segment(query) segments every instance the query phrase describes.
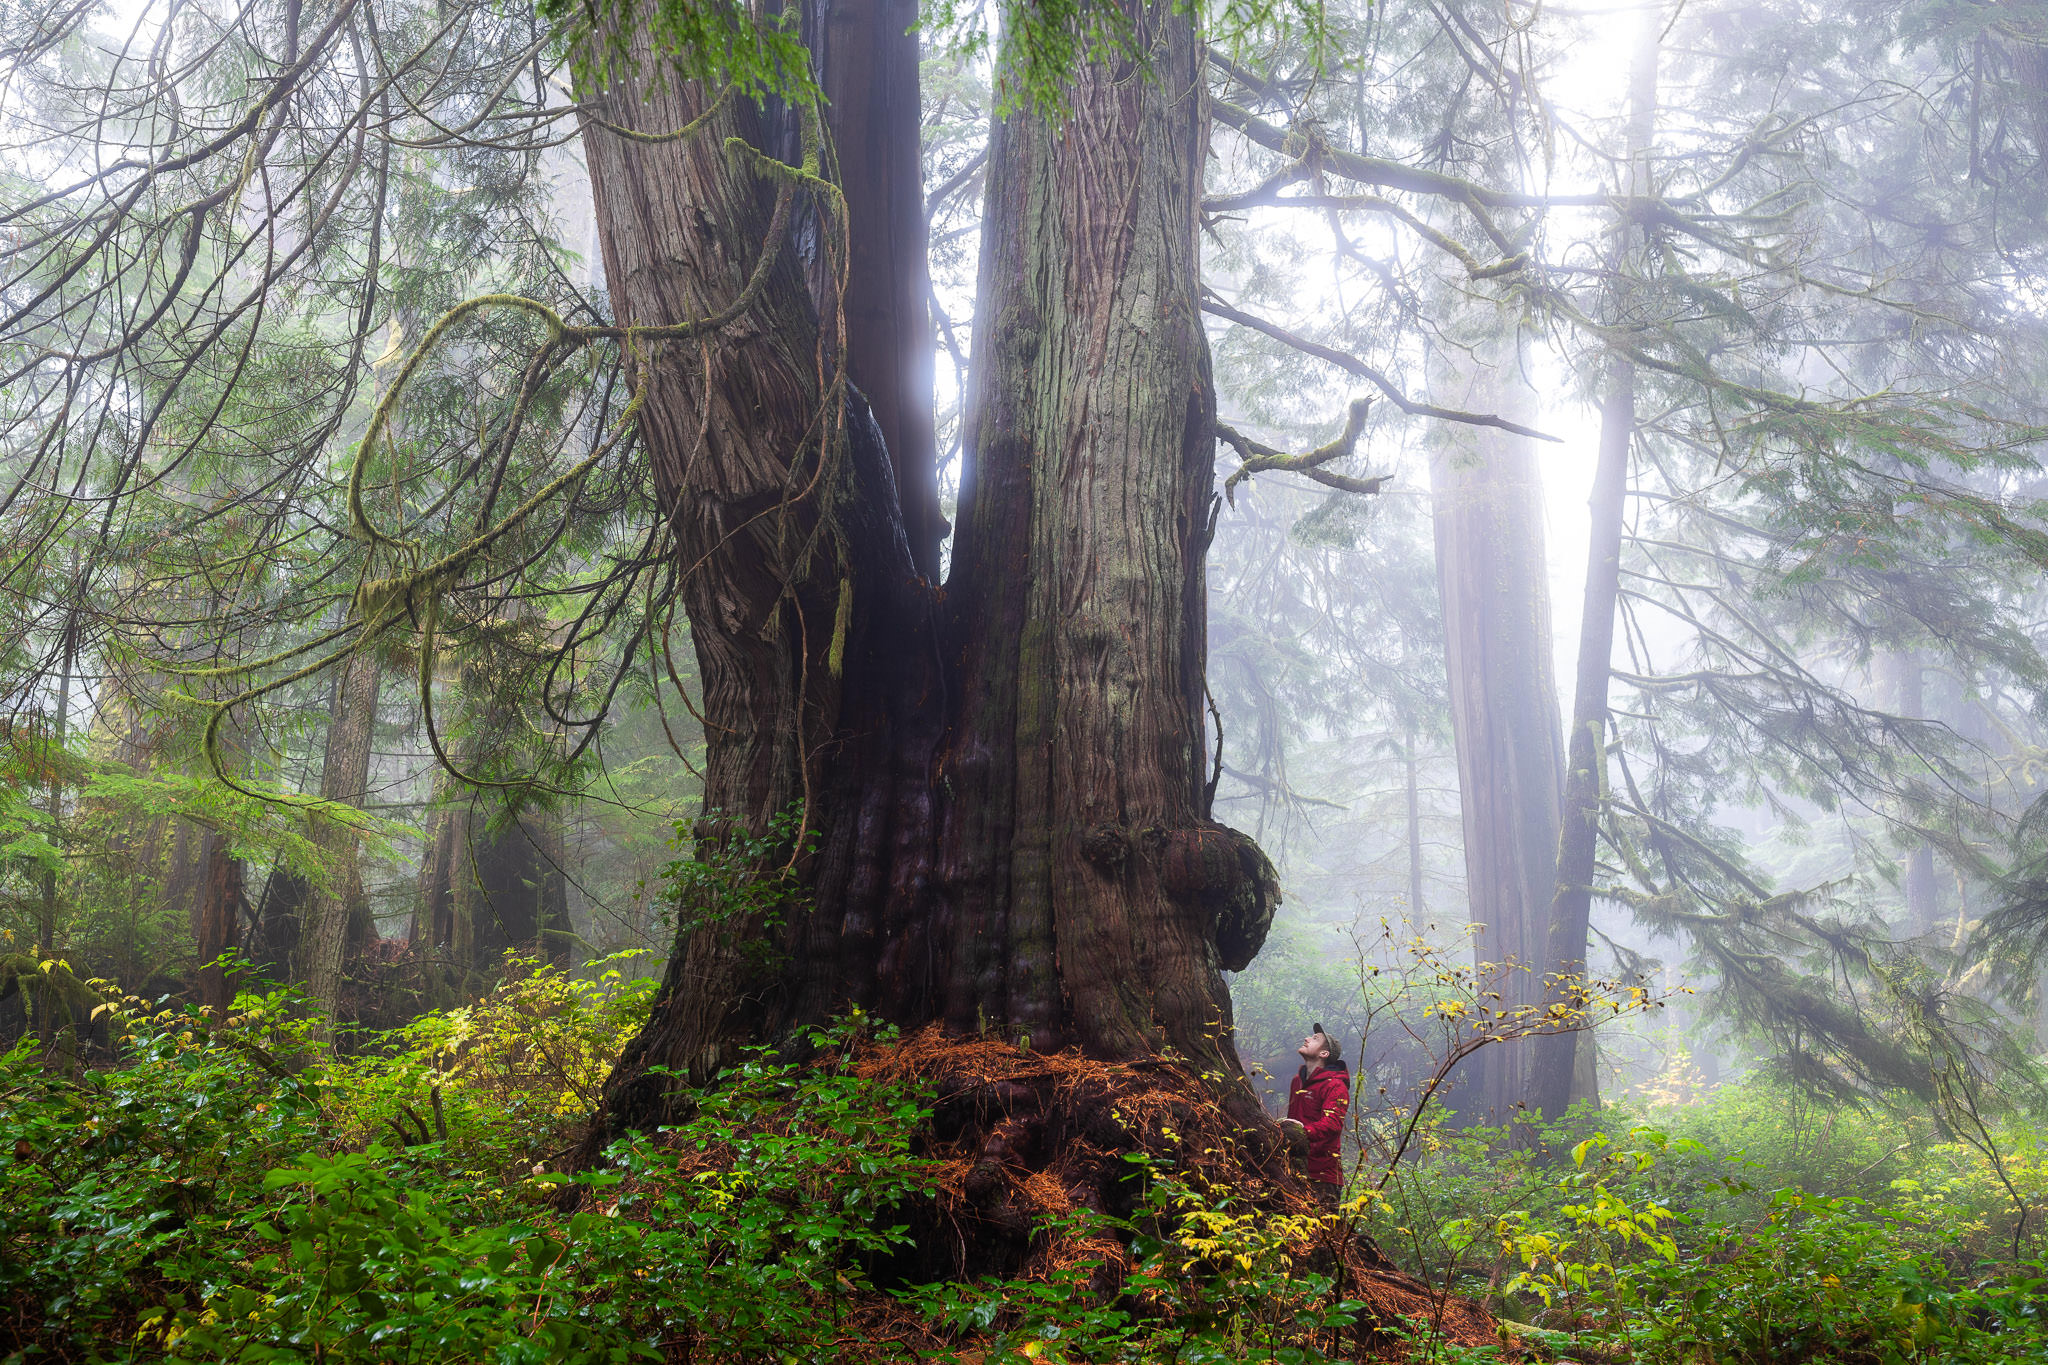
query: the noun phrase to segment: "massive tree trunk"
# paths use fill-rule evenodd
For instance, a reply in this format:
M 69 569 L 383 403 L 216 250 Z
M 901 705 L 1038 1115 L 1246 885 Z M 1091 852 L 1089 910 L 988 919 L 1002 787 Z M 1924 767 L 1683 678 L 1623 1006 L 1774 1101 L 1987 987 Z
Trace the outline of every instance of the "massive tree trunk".
M 1212 494 L 1214 395 L 1199 314 L 1196 224 L 1207 138 L 1200 47 L 1189 25 L 1163 5 L 1138 17 L 1153 68 L 1141 76 L 1089 64 L 1067 88 L 1068 122 L 1018 115 L 998 122 L 991 138 L 962 515 L 949 598 L 961 710 L 945 758 L 952 797 L 941 843 L 955 960 L 943 1017 L 962 1026 L 981 1008 L 1041 1037 L 1127 1057 L 1172 1047 L 1228 1068 L 1229 1001 L 1217 966 L 1241 967 L 1262 940 L 1274 900 L 1271 869 L 1249 840 L 1209 822 L 1203 804 L 1204 565 Z
M 321 825 L 315 838 L 334 866 L 330 882 L 312 888 L 300 938 L 308 994 L 329 1020 L 339 1020 L 344 962 L 351 946 L 359 948 L 372 932 L 356 850 L 357 839 L 348 826 L 330 819 Z M 379 663 L 368 649 L 352 654 L 334 674 L 320 790 L 322 799 L 359 809 L 366 803 L 378 700 Z
M 1563 761 L 1554 673 L 1541 483 L 1531 439 L 1491 429 L 1447 431 L 1431 455 L 1431 481 L 1450 706 L 1457 753 L 1473 946 L 1481 990 L 1500 995 L 1496 1007 L 1507 1012 L 1540 1001 L 1556 865 Z M 1525 1098 L 1529 1050 L 1508 1044 L 1486 1048 L 1471 1060 L 1477 1072 L 1456 1085 L 1451 1101 L 1464 1121 L 1503 1124 Z M 1524 420 L 1534 406 L 1511 343 L 1499 349 L 1499 365 L 1473 367 L 1468 383 L 1447 401 Z
M 750 308 L 715 340 L 669 345 L 638 371 L 641 428 L 669 517 L 704 688 L 707 752 L 700 878 L 653 1014 L 608 1083 L 602 1131 L 651 1126 L 673 1112 L 667 1075 L 704 1079 L 744 1040 L 775 1041 L 852 1004 L 908 1025 L 931 1022 L 1127 1058 L 1174 1050 L 1219 1073 L 1248 1121 L 1258 1114 L 1229 1045 L 1230 1003 L 1220 972 L 1255 953 L 1277 898 L 1270 867 L 1251 842 L 1206 820 L 1202 789 L 1203 577 L 1213 460 L 1213 400 L 1198 310 L 1196 220 L 1205 143 L 1198 42 L 1187 22 L 1163 5 L 1139 15 L 1151 78 L 1089 65 L 1075 74 L 1066 124 L 1021 113 L 999 122 L 992 140 L 969 454 L 953 574 L 942 599 L 924 574 L 893 453 L 862 397 L 822 366 L 817 310 L 786 238 L 785 180 L 724 149 L 728 137 L 769 145 L 752 106 L 725 104 L 698 138 L 654 144 L 585 129 L 610 294 L 623 322 L 668 325 L 716 314 L 763 268 Z M 649 81 L 618 77 L 603 115 L 649 132 L 680 127 L 704 111 L 705 93 L 690 83 Z M 854 195 L 847 230 L 855 252 L 923 253 L 923 225 Z M 831 105 L 830 131 L 842 150 L 869 137 L 902 87 Z M 895 70 L 911 70 L 915 45 L 884 18 L 874 43 L 909 45 Z M 847 301 L 848 354 L 861 355 L 863 315 Z

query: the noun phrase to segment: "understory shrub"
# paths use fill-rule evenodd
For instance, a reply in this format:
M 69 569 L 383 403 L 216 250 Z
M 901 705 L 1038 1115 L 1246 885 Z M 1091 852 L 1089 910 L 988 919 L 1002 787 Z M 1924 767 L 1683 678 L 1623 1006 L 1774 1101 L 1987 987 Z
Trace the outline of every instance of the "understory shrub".
M 908 1150 L 922 1104 L 908 1089 L 873 1084 L 827 1066 L 744 1061 L 677 1131 L 618 1144 L 606 1167 L 567 1178 L 530 1163 L 564 1130 L 580 1087 L 595 1084 L 608 1060 L 589 1045 L 618 1028 L 636 994 L 609 971 L 585 982 L 543 969 L 526 972 L 474 1007 L 414 1026 L 384 1056 L 312 1067 L 294 1002 L 287 995 L 240 999 L 232 1016 L 122 1010 L 123 1065 L 72 1077 L 47 1073 L 27 1045 L 0 1060 L 0 1358 L 418 1362 L 831 1357 L 829 1328 L 840 1304 L 868 1289 L 863 1264 L 905 1236 L 891 1209 L 929 1189 L 925 1168 Z M 584 1210 L 558 1216 L 552 1196 L 566 1180 L 584 1187 Z M 856 1024 L 812 1039 L 822 1051 L 844 1046 Z
M 526 962 L 480 1002 L 423 1020 L 342 1062 L 318 1060 L 298 998 L 243 995 L 225 1017 L 122 1000 L 110 1004 L 121 1064 L 76 1074 L 49 1071 L 28 1045 L 0 1057 L 0 1359 L 408 1362 L 830 1361 L 944 1356 L 965 1340 L 1025 1360 L 1322 1360 L 1310 1344 L 1353 1322 L 1358 1305 L 1334 1293 L 1330 1276 L 1296 1265 L 1298 1248 L 1329 1229 L 1320 1219 L 1274 1219 L 1195 1192 L 1163 1167 L 1134 1171 L 1149 1191 L 1128 1220 L 1075 1212 L 1074 1244 L 1104 1249 L 1035 1278 L 964 1285 L 878 1285 L 876 1273 L 908 1239 L 907 1210 L 934 1197 L 936 1168 L 912 1149 L 930 1108 L 913 1083 L 876 1082 L 843 1065 L 872 1030 L 858 1017 L 813 1034 L 806 1063 L 747 1057 L 672 1130 L 615 1144 L 600 1168 L 564 1176 L 545 1167 L 566 1144 L 649 989 L 605 963 L 577 978 Z M 1137 1253 L 1130 1287 L 1105 1293 L 1098 1271 L 1127 1244 Z M 565 1184 L 582 1196 L 576 1212 L 557 1211 Z
M 1724 1155 L 1704 1142 L 1630 1120 L 1625 1110 L 1573 1118 L 1582 1133 L 1562 1172 L 1546 1154 L 1560 1149 L 1560 1127 L 1549 1145 L 1514 1144 L 1500 1131 L 1434 1132 L 1424 1161 L 1398 1171 L 1368 1224 L 1427 1275 L 1488 1301 L 1503 1317 L 1569 1333 L 1585 1349 L 1657 1365 L 1815 1361 L 1903 1365 L 1908 1361 L 2015 1362 L 2048 1360 L 2048 1278 L 2038 1257 L 2013 1260 L 2010 1243 L 1986 1244 L 1982 1202 L 1962 1202 L 1946 1211 L 1923 1179 L 1897 1175 L 1880 1185 L 1903 1197 L 1888 1206 L 1856 1194 L 1820 1193 L 1782 1181 L 1787 1172 L 1745 1155 Z M 1985 1197 L 1988 1174 L 1970 1170 L 1954 1146 L 1942 1143 L 1915 1152 L 1913 1167 Z M 1670 1114 L 1696 1130 L 1727 1125 L 1727 1114 Z M 1885 1157 L 1896 1153 L 1854 1133 L 1850 1140 Z

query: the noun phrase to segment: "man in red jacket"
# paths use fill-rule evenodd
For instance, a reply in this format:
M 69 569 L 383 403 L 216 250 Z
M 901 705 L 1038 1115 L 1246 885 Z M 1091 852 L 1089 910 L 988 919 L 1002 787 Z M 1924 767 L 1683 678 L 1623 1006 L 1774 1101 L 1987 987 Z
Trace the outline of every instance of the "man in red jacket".
M 1349 1101 L 1349 1074 L 1338 1043 L 1325 1032 L 1319 1021 L 1297 1050 L 1304 1063 L 1290 1087 L 1288 1113 L 1282 1124 L 1297 1145 L 1305 1138 L 1307 1152 L 1301 1167 L 1320 1204 L 1334 1213 L 1340 1202 L 1344 1183 L 1340 1152 L 1344 1119 Z

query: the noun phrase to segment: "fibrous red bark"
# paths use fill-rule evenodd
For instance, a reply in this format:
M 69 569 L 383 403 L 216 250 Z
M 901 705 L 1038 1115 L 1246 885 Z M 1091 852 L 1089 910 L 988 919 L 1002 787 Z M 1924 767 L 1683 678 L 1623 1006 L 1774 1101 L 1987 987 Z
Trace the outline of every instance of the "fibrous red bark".
M 943 1016 L 958 1027 L 992 1003 L 1019 1029 L 1122 1057 L 1175 1047 L 1194 1057 L 1225 1058 L 1230 1005 L 1217 967 L 1241 967 L 1262 940 L 1275 895 L 1270 869 L 1249 841 L 1206 820 L 1201 713 L 1206 618 L 1202 573 L 1213 484 L 1214 396 L 1199 310 L 1197 215 L 1207 141 L 1200 47 L 1188 22 L 1158 7 L 1137 19 L 1153 65 L 1141 78 L 1093 63 L 1074 73 L 1063 123 L 1023 113 L 998 121 L 991 139 L 962 521 L 949 591 L 962 710 L 944 760 L 951 793 L 942 845 L 956 950 L 963 963 Z

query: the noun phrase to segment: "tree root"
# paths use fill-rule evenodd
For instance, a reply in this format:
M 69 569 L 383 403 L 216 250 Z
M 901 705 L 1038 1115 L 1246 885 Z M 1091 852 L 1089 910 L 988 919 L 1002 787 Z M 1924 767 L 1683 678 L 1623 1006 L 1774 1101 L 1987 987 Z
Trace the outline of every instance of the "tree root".
M 1092 1262 L 1094 1287 L 1108 1295 L 1124 1290 L 1139 1260 L 1120 1239 L 1071 1216 L 1083 1208 L 1124 1220 L 1140 1212 L 1148 1166 L 1127 1159 L 1137 1153 L 1196 1189 L 1275 1216 L 1319 1213 L 1305 1183 L 1289 1170 L 1277 1126 L 1247 1129 L 1231 1118 L 1193 1066 L 1170 1060 L 1110 1064 L 1070 1053 L 1036 1054 L 994 1040 L 949 1038 L 935 1025 L 894 1043 L 864 1047 L 853 1060 L 854 1072 L 881 1081 L 922 1083 L 934 1096 L 931 1124 L 920 1140 L 920 1153 L 937 1164 L 938 1197 L 930 1207 L 912 1211 L 913 1245 L 898 1262 L 877 1271 L 907 1283 L 949 1279 L 1049 1277 Z M 1500 1328 L 1477 1304 L 1441 1292 L 1392 1265 L 1371 1242 L 1337 1219 L 1300 1251 L 1306 1264 L 1336 1276 L 1338 1295 L 1367 1305 L 1368 1338 L 1391 1350 L 1401 1338 L 1426 1334 L 1464 1346 L 1500 1345 Z

